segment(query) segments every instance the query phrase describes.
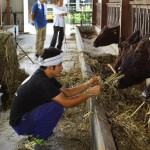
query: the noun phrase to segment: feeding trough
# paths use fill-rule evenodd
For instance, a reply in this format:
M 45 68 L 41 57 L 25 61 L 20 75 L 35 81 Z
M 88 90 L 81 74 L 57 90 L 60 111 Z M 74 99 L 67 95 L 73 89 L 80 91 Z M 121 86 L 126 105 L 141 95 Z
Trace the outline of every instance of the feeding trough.
M 110 149 L 112 150 L 117 148 L 119 150 L 127 150 L 125 149 L 136 150 L 149 149 L 149 135 L 147 132 L 149 129 L 149 106 L 147 105 L 140 107 L 143 100 L 139 93 L 143 91 L 143 87 L 146 83 L 141 83 L 141 84 L 131 88 L 123 90 L 119 90 L 113 87 L 113 85 L 109 86 L 108 91 L 105 91 L 103 95 L 101 93 L 99 97 L 94 97 L 90 99 L 88 104 L 91 114 L 90 118 L 91 128 L 91 142 L 94 150 L 105 149 Z M 77 45 L 79 53 L 79 59 L 81 64 L 81 68 L 83 76 L 87 76 L 94 75 L 94 73 L 101 75 L 105 82 L 113 72 L 108 68 L 107 63 L 111 63 L 115 60 L 114 57 L 117 57 L 117 52 L 116 55 L 111 55 L 109 50 L 109 54 L 94 56 L 87 57 L 87 52 L 89 48 L 92 44 L 92 40 L 89 41 L 89 43 L 85 43 L 85 39 L 82 36 L 81 30 L 77 26 L 76 31 L 76 36 Z M 88 60 L 89 58 L 95 63 L 92 68 L 89 64 Z M 110 70 L 108 75 L 105 70 L 102 72 L 96 72 L 102 69 Z M 109 46 L 109 49 L 115 49 L 115 47 Z M 107 143 L 106 139 L 112 140 Z M 93 47 L 92 51 L 97 51 Z M 107 47 L 102 48 L 106 51 Z M 137 108 L 139 108 L 138 111 L 137 112 Z M 104 115 L 107 114 L 107 117 Z M 112 134 L 110 134 L 113 133 L 113 137 Z M 89 56 L 89 51 L 88 54 Z M 108 121 L 107 119 L 108 116 Z
M 107 150 L 111 149 L 112 150 L 116 150 L 116 148 L 114 140 L 111 132 L 111 128 L 108 122 L 107 123 L 107 118 L 105 115 L 103 108 L 99 107 L 94 103 L 94 99 L 98 98 L 96 97 L 92 97 L 87 103 L 88 108 L 91 113 L 90 118 L 90 123 L 91 137 L 91 141 L 92 149 L 95 150 L 101 150 L 99 149 Z M 84 51 L 85 53 L 85 47 L 82 39 L 81 34 L 86 33 L 88 36 L 88 31 L 90 32 L 89 36 L 91 34 L 96 36 L 96 31 L 95 26 L 82 26 L 80 27 L 76 27 L 76 38 L 77 46 L 80 56 L 79 54 L 79 59 L 81 66 L 82 73 L 85 78 L 91 75 L 92 73 L 92 71 L 90 67 L 87 63 L 85 59 L 86 57 Z M 80 33 L 81 32 L 83 33 Z M 102 118 L 104 119 L 101 119 Z

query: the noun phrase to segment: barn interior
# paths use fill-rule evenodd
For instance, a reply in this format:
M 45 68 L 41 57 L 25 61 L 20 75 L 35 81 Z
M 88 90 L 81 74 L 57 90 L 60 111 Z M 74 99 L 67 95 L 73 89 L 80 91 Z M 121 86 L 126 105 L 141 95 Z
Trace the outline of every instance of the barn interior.
M 149 150 L 150 144 L 150 106 L 147 99 L 142 93 L 149 85 L 149 79 L 145 78 L 143 82 L 124 89 L 119 89 L 115 88 L 115 84 L 121 77 L 115 74 L 113 66 L 116 59 L 120 56 L 121 52 L 118 43 L 124 41 L 126 42 L 133 33 L 139 30 L 141 39 L 150 33 L 150 2 L 147 0 L 64 0 L 64 4 L 67 8 L 68 15 L 65 19 L 66 26 L 65 31 L 65 38 L 63 42 L 64 62 L 64 71 L 60 80 L 67 86 L 73 86 L 82 83 L 92 76 L 97 74 L 101 76 L 106 88 L 103 93 L 92 97 L 85 103 L 77 107 L 66 109 L 64 114 L 57 127 L 53 135 L 46 141 L 44 149 L 53 150 L 90 150 L 88 149 L 97 150 Z M 32 6 L 38 0 L 0 0 L 0 61 L 2 65 L 0 72 L 0 132 L 0 142 L 1 150 L 25 150 L 24 144 L 27 140 L 27 137 L 17 135 L 9 125 L 9 118 L 10 106 L 14 93 L 25 78 L 32 74 L 39 67 L 38 62 L 34 57 L 35 28 L 31 24 L 30 14 Z M 109 28 L 118 27 L 118 42 L 115 42 L 111 37 L 109 43 L 107 37 L 105 46 L 100 46 L 101 34 L 105 27 Z M 53 19 L 47 19 L 47 32 L 44 47 L 48 47 L 53 33 Z M 56 4 L 56 0 L 47 0 L 46 3 L 47 6 Z M 98 37 L 98 46 L 94 48 L 93 44 Z M 146 76 L 150 77 L 150 73 Z M 109 85 L 107 82 L 109 79 Z M 149 48 L 150 42 L 148 44 Z

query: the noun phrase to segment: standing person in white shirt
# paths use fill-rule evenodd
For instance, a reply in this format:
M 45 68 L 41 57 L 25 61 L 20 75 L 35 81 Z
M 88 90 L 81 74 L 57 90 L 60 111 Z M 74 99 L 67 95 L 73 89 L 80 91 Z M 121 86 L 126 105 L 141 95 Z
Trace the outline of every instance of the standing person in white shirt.
M 57 39 L 58 33 L 59 31 L 59 34 L 57 48 L 61 50 L 62 44 L 64 37 L 64 30 L 65 24 L 64 17 L 67 16 L 67 10 L 65 6 L 63 6 L 63 0 L 57 0 L 57 4 L 55 6 L 54 4 L 53 11 L 54 17 L 53 21 L 54 27 L 53 25 L 54 31 L 51 43 L 50 42 L 50 47 L 55 47 Z

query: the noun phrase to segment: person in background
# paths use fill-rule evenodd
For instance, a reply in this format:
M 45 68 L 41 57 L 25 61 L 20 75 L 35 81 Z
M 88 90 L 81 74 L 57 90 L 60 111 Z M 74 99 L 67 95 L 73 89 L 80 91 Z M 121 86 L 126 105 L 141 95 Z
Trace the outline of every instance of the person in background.
M 64 111 L 64 108 L 74 107 L 84 102 L 93 95 L 97 95 L 101 92 L 103 88 L 102 84 L 100 84 L 101 80 L 99 76 L 94 77 L 82 84 L 72 88 L 67 88 L 57 81 L 56 77 L 60 75 L 63 69 L 62 63 L 63 59 L 62 51 L 56 48 L 49 48 L 45 49 L 40 59 L 40 68 L 36 70 L 34 74 L 26 79 L 20 86 L 17 90 L 14 96 L 11 107 L 10 116 L 10 124 L 15 131 L 16 131 L 18 135 L 29 135 L 29 142 L 25 144 L 25 148 L 33 149 L 38 146 L 39 148 L 45 139 L 46 140 L 53 132 L 53 131 L 61 117 Z
M 57 5 L 54 5 L 53 10 L 54 17 L 53 22 L 54 27 L 53 25 L 54 31 L 53 35 L 50 45 L 50 47 L 55 47 L 56 45 L 58 33 L 59 33 L 57 48 L 61 50 L 62 46 L 62 44 L 64 37 L 65 24 L 64 17 L 67 16 L 67 10 L 65 6 L 63 6 L 63 0 L 57 0 Z
M 35 26 L 36 35 L 35 46 L 35 57 L 36 59 L 42 54 L 44 46 L 44 42 L 46 37 L 46 24 L 47 26 L 46 15 L 47 11 L 45 1 L 47 0 L 38 0 L 37 2 L 33 4 L 31 14 L 31 20 L 32 20 L 31 24 Z

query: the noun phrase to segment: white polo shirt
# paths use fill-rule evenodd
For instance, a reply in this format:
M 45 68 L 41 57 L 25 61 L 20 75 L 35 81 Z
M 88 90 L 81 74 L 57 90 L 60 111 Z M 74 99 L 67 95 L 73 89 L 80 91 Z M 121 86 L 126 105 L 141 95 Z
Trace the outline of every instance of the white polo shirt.
M 54 26 L 64 27 L 65 25 L 64 17 L 59 14 L 66 13 L 67 13 L 67 10 L 65 6 L 59 7 L 56 5 L 53 6 L 53 11 L 54 17 L 53 22 Z

